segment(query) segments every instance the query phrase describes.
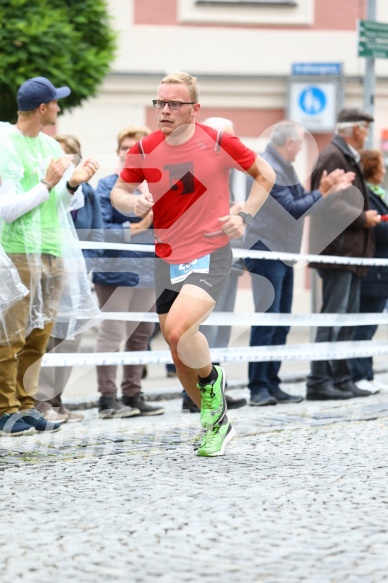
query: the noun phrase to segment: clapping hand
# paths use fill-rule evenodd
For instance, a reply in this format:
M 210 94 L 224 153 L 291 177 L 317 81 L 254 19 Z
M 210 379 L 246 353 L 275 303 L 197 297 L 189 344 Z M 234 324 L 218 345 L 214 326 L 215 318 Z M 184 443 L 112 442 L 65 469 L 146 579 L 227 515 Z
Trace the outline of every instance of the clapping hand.
M 71 164 L 71 156 L 66 155 L 54 160 L 53 158 L 50 162 L 45 175 L 44 180 L 52 187 L 56 186 L 61 179 L 64 173 Z
M 344 190 L 350 187 L 355 177 L 355 172 L 346 172 L 340 169 L 336 169 L 329 174 L 324 170 L 321 178 L 319 186 L 319 190 L 323 196 L 327 196 L 334 193 Z
M 90 157 L 82 161 L 81 163 L 77 165 L 70 179 L 69 180 L 69 184 L 73 187 L 77 186 L 83 182 L 88 182 L 93 176 L 99 168 L 99 164 L 94 158 Z

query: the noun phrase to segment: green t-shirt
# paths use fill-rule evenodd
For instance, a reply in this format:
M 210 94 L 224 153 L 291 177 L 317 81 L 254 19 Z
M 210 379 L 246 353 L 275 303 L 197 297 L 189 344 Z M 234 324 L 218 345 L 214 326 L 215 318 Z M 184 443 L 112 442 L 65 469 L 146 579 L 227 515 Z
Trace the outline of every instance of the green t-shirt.
M 62 239 L 58 210 L 58 195 L 55 188 L 50 191 L 49 199 L 9 224 L 4 224 L 1 237 L 1 242 L 6 253 L 46 253 L 61 257 Z M 15 130 L 7 134 L 7 139 L 12 146 L 10 151 L 7 147 L 7 165 L 9 176 L 15 185 L 16 192 L 13 196 L 26 192 L 38 184 L 45 175 L 48 166 L 51 160 L 63 156 L 63 152 L 59 144 L 52 138 L 42 133 L 35 137 L 27 137 Z

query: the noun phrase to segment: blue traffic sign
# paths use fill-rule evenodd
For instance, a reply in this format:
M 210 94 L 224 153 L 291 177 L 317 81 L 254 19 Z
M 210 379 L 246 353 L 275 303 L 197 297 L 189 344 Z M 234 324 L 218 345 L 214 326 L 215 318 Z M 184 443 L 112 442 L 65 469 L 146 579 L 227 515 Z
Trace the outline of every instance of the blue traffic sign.
M 325 94 L 319 87 L 313 86 L 309 86 L 301 92 L 299 99 L 299 105 L 302 111 L 310 115 L 316 115 L 322 112 L 326 105 L 327 100 Z

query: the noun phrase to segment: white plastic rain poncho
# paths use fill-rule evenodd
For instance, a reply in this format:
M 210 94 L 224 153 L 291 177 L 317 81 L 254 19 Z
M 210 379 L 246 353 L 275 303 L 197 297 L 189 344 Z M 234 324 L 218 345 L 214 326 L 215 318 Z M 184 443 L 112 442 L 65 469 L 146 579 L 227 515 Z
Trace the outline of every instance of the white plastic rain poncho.
M 28 294 L 28 290 L 22 283 L 18 274 L 17 270 L 12 262 L 5 253 L 0 244 L 0 314 L 13 305 Z
M 5 253 L 0 244 L 0 329 L 2 328 L 6 338 L 8 338 L 8 333 L 6 324 L 3 316 L 4 312 L 17 303 L 29 293 L 27 288 L 21 282 L 17 269 Z
M 72 197 L 66 189 L 66 182 L 72 174 L 74 165 L 68 169 L 62 179 L 49 193 L 45 185 L 39 181 L 45 177 L 47 168 L 52 158 L 56 159 L 63 156 L 63 151 L 56 141 L 42 133 L 35 137 L 26 137 L 16 127 L 6 123 L 0 123 L 0 174 L 2 181 L 0 200 L 0 242 L 5 252 L 17 268 L 22 281 L 29 291 L 29 314 L 24 329 L 26 336 L 35 328 L 41 328 L 55 319 L 55 325 L 51 335 L 61 338 L 72 337 L 80 326 L 79 320 L 89 320 L 100 312 L 92 295 L 84 261 L 69 209 L 76 209 L 83 205 L 82 188 Z M 0 343 L 7 335 L 20 333 L 17 329 L 11 330 L 12 317 L 7 319 L 7 330 L 0 326 Z M 55 265 L 52 276 L 51 265 Z

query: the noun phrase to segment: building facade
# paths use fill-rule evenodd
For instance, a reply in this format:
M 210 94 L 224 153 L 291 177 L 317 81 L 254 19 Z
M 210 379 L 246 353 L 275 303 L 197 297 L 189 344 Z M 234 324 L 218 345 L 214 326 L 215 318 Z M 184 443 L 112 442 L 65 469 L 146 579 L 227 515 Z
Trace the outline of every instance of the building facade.
M 89 100 L 84 106 L 61 116 L 57 131 L 76 134 L 81 141 L 84 154 L 96 156 L 102 166 L 94 180 L 113 172 L 116 165 L 116 134 L 127 124 L 145 124 L 155 130 L 154 112 L 151 105 L 160 79 L 169 72 L 183 70 L 197 76 L 200 82 L 201 110 L 198 122 L 212 115 L 233 119 L 237 133 L 246 144 L 260 152 L 265 147 L 270 126 L 288 116 L 291 73 L 295 64 L 317 64 L 328 63 L 340 65 L 342 73 L 336 105 L 363 106 L 365 59 L 357 57 L 357 20 L 366 18 L 367 0 L 108 0 L 112 23 L 118 34 L 118 49 L 111 73 L 106 79 L 97 98 Z M 388 60 L 380 59 L 376 61 L 376 77 L 374 147 L 380 147 L 382 133 L 388 126 Z M 315 144 L 305 148 L 297 158 L 296 168 L 306 187 L 318 151 L 330 141 L 331 131 L 312 132 Z M 377 21 L 388 22 L 388 2 L 378 0 Z M 307 271 L 300 269 L 297 286 L 301 289 L 309 288 Z
M 106 79 L 97 98 L 89 100 L 83 106 L 60 117 L 59 132 L 75 133 L 80 139 L 85 153 L 95 155 L 101 164 L 100 176 L 112 171 L 115 166 L 116 133 L 127 124 L 146 124 L 155 130 L 154 115 L 151 105 L 160 78 L 170 72 L 183 69 L 197 76 L 200 82 L 202 107 L 198 122 L 213 114 L 234 120 L 237 133 L 247 144 L 260 150 L 265 144 L 265 133 L 271 125 L 287 116 L 290 75 L 294 63 L 340 63 L 343 71 L 342 102 L 348 105 L 363 106 L 365 59 L 357 57 L 357 20 L 365 18 L 367 0 L 219 0 L 107 0 L 113 26 L 118 33 L 118 49 L 111 73 Z M 376 62 L 376 86 L 374 144 L 379 147 L 381 132 L 388 124 L 388 61 L 379 58 Z M 304 177 L 311 166 L 314 153 L 305 152 L 297 164 Z M 377 20 L 388 23 L 388 3 L 379 0 Z M 331 133 L 313 133 L 319 149 L 328 142 Z

